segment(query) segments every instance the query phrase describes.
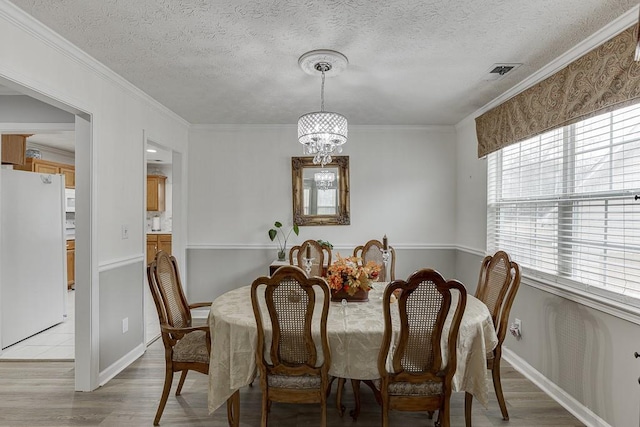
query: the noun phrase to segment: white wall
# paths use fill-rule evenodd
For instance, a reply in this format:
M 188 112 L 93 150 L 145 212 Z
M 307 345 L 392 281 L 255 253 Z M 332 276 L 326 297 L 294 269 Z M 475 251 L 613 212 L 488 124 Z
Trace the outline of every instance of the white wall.
M 10 42 L 0 44 L 0 83 L 69 110 L 87 113 L 91 117 L 93 146 L 92 151 L 76 147 L 76 153 L 83 152 L 87 157 L 76 160 L 90 166 L 78 169 L 87 176 L 76 176 L 87 184 L 86 191 L 78 193 L 78 204 L 86 203 L 88 217 L 83 223 L 88 224 L 85 236 L 78 228 L 77 238 L 84 238 L 93 250 L 91 256 L 84 257 L 89 265 L 76 268 L 90 268 L 88 283 L 76 283 L 77 322 L 80 326 L 80 347 L 93 347 L 95 360 L 100 347 L 117 346 L 132 358 L 139 347 L 121 333 L 121 321 L 124 315 L 141 323 L 142 306 L 128 307 L 129 313 L 106 306 L 99 306 L 98 302 L 116 296 L 121 300 L 142 301 L 143 282 L 140 273 L 132 274 L 129 265 L 138 264 L 141 272 L 144 264 L 145 207 L 144 192 L 146 171 L 143 161 L 144 135 L 174 150 L 186 153 L 188 124 L 94 60 L 42 26 L 11 3 L 0 0 L 0 39 Z M 91 361 L 75 371 L 83 370 L 90 365 L 91 379 L 88 389 L 97 387 L 98 376 L 102 382 L 128 364 L 126 358 L 106 360 Z M 121 239 L 121 225 L 129 225 L 129 239 Z M 129 286 L 118 286 L 109 279 L 115 277 Z M 123 268 L 123 274 L 108 273 Z M 137 334 L 136 341 L 143 342 L 142 334 Z M 130 330 L 138 331 L 137 325 L 130 325 Z M 77 354 L 83 352 L 76 341 Z M 83 193 L 89 200 L 80 200 Z M 104 359 L 109 353 L 100 352 Z
M 189 266 L 189 297 L 211 297 L 227 289 L 250 283 L 258 275 L 268 273 L 267 265 L 276 257 L 276 245 L 269 240 L 267 232 L 276 220 L 292 224 L 291 156 L 302 156 L 302 146 L 297 142 L 295 126 L 194 126 L 190 132 L 188 230 Z M 308 239 L 329 240 L 342 255 L 350 255 L 354 247 L 374 238 L 381 239 L 384 233 L 399 253 L 396 277 L 406 277 L 417 268 L 430 267 L 453 272 L 455 254 L 452 250 L 455 238 L 455 136 L 453 127 L 422 128 L 400 127 L 369 127 L 351 126 L 343 155 L 348 155 L 350 160 L 350 188 L 351 226 L 301 226 L 299 237 L 292 235 L 287 248 Z M 230 264 L 228 259 L 230 251 L 243 251 L 242 260 Z M 430 251 L 448 252 L 428 255 Z
M 74 115 L 70 113 L 54 107 L 28 96 L 22 95 L 2 95 L 0 98 L 0 122 L 5 123 L 64 123 L 73 124 L 75 120 Z

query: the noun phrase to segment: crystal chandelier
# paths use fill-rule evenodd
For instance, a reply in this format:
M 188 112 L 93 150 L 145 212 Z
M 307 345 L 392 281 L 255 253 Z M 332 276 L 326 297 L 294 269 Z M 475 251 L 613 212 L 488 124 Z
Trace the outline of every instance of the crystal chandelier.
M 314 179 L 316 186 L 319 190 L 327 190 L 332 187 L 333 183 L 335 180 L 335 173 L 325 170 L 323 170 L 314 174 Z
M 322 79 L 321 90 L 321 111 L 303 114 L 298 121 L 298 140 L 304 147 L 304 155 L 314 155 L 313 164 L 319 164 L 323 167 L 332 160 L 330 155 L 342 152 L 342 146 L 347 140 L 348 127 L 346 118 L 338 113 L 324 111 L 324 88 L 326 75 L 336 75 L 347 67 L 348 61 L 346 57 L 338 52 L 327 50 L 316 50 L 306 53 L 299 58 L 299 66 L 308 74 L 315 75 L 320 74 Z

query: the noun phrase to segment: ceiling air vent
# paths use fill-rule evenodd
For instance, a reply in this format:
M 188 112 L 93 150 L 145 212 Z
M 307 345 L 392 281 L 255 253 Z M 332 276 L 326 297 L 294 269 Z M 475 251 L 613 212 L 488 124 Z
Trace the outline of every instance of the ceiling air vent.
M 494 64 L 489 70 L 486 74 L 484 80 L 490 81 L 497 80 L 504 78 L 506 74 L 512 71 L 522 65 L 521 63 L 502 63 L 498 64 Z

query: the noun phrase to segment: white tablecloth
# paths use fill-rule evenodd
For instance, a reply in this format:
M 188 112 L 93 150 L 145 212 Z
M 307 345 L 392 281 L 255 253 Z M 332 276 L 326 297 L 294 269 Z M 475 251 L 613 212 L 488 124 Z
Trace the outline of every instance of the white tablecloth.
M 235 391 L 251 382 L 256 371 L 255 354 L 257 343 L 257 330 L 252 307 L 249 285 L 226 293 L 213 302 L 209 317 L 212 340 L 209 379 L 208 409 L 211 413 L 221 406 Z M 369 293 L 369 301 L 348 303 L 345 307 L 338 303 L 330 303 L 327 325 L 328 336 L 332 359 L 329 374 L 338 377 L 366 380 L 379 378 L 377 359 L 384 330 L 381 295 L 385 284 L 380 283 Z M 453 380 L 453 391 L 468 391 L 483 405 L 487 405 L 490 380 L 486 368 L 486 353 L 492 351 L 497 344 L 497 338 L 488 309 L 481 301 L 469 295 L 460 328 L 457 350 L 457 368 Z M 392 304 L 392 313 L 397 314 L 397 304 Z

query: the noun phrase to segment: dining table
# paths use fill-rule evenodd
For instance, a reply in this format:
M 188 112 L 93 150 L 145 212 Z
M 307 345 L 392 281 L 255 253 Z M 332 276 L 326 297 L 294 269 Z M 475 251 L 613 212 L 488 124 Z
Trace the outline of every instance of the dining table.
M 251 301 L 250 286 L 242 286 L 220 296 L 212 302 L 208 319 L 212 337 L 209 372 L 208 409 L 211 414 L 222 405 L 241 388 L 253 382 L 257 372 L 256 358 L 257 338 L 257 327 Z M 361 380 L 373 380 L 379 378 L 378 357 L 384 332 L 383 303 L 382 296 L 387 283 L 375 282 L 367 302 L 331 302 L 327 320 L 327 332 L 331 357 L 330 375 L 341 378 Z M 452 382 L 453 391 L 471 393 L 477 401 L 487 407 L 490 381 L 487 371 L 486 358 L 497 345 L 498 340 L 491 316 L 485 303 L 468 294 L 466 307 L 462 318 L 457 341 L 457 366 Z M 444 361 L 446 358 L 448 329 L 456 306 L 457 294 L 452 292 L 452 306 L 444 326 L 442 351 Z M 397 303 L 392 303 L 391 310 L 392 316 L 398 316 Z

